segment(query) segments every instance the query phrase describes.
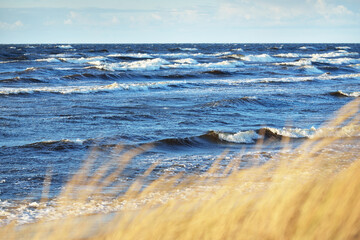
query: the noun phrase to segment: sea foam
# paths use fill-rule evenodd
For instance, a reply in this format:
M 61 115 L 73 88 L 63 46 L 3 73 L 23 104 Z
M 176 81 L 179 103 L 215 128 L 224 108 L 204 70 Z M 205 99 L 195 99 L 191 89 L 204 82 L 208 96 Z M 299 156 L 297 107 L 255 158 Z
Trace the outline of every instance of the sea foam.
M 256 62 L 270 62 L 274 61 L 274 57 L 273 59 L 270 55 L 266 54 L 262 54 L 258 55 L 247 55 L 241 58 L 245 61 Z
M 177 82 L 173 81 L 171 82 L 157 82 L 135 83 L 119 83 L 115 82 L 111 84 L 105 85 L 81 86 L 51 87 L 17 88 L 0 88 L 0 95 L 9 95 L 24 94 L 43 93 L 47 93 L 70 94 L 83 94 L 90 93 L 103 92 L 117 90 L 124 90 L 141 91 L 151 89 L 156 89 L 165 88 L 171 85 L 177 84 Z

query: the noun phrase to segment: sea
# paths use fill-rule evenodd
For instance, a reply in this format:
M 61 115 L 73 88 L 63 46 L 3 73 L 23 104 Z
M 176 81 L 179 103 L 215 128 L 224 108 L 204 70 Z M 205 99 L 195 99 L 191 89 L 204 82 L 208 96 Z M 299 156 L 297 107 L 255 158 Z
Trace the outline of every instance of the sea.
M 33 44 L 11 45 L 0 45 L 0 225 L 5 225 L 13 221 L 22 224 L 33 222 L 44 217 L 62 218 L 65 214 L 56 212 L 51 204 L 38 209 L 46 180 L 51 175 L 48 194 L 49 199 L 56 198 L 63 189 L 66 183 L 92 155 L 96 155 L 95 168 L 134 148 L 143 150 L 130 161 L 118 180 L 126 186 L 140 176 L 156 162 L 155 177 L 164 174 L 197 174 L 206 172 L 218 157 L 226 151 L 224 159 L 230 161 L 241 153 L 249 159 L 256 155 L 260 164 L 270 160 L 283 146 L 282 138 L 287 137 L 295 147 L 317 133 L 320 127 L 332 118 L 337 110 L 360 95 L 360 44 Z M 107 212 L 118 210 L 110 200 L 103 199 L 90 207 L 75 207 L 68 212 L 90 213 Z M 270 142 L 259 149 L 255 143 L 266 140 Z M 331 135 L 332 129 L 327 129 L 323 136 Z M 123 151 L 118 151 L 116 146 L 123 146 Z M 248 167 L 245 160 L 242 168 Z

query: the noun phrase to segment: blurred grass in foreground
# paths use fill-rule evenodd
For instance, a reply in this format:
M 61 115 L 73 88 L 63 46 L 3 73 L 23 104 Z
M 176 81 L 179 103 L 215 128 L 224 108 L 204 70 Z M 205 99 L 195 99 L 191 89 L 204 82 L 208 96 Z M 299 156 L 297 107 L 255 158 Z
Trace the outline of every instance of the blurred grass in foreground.
M 360 179 L 359 138 L 353 136 L 360 136 L 359 119 L 359 98 L 340 110 L 336 118 L 324 127 L 333 131 L 326 139 L 320 133 L 296 149 L 287 148 L 265 164 L 247 169 L 238 170 L 239 160 L 235 159 L 226 167 L 220 167 L 221 159 L 225 156 L 220 156 L 207 173 L 196 176 L 162 176 L 144 189 L 142 181 L 154 170 L 155 164 L 120 197 L 117 191 L 108 192 L 107 197 L 115 198 L 124 205 L 123 210 L 114 213 L 79 217 L 69 217 L 56 221 L 43 220 L 33 224 L 18 226 L 13 223 L 0 229 L 0 238 L 5 239 L 219 239 L 360 239 Z M 79 173 L 68 184 L 59 198 L 58 212 L 75 203 L 86 206 L 89 196 L 95 196 L 109 186 L 115 189 L 114 182 L 126 165 L 141 150 L 131 150 L 109 164 L 121 162 L 116 169 L 110 172 L 106 164 L 89 178 L 89 169 L 96 156 L 92 157 Z M 50 179 L 49 177 L 43 187 L 45 196 Z M 134 209 L 131 205 L 135 202 L 142 207 Z M 116 151 L 121 152 L 121 146 Z M 44 196 L 43 202 L 48 201 Z

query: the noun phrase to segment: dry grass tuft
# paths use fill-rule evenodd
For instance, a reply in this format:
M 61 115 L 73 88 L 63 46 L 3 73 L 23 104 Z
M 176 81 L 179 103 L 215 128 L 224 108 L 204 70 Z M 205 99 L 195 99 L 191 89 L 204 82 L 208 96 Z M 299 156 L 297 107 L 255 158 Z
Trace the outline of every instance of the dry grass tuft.
M 41 221 L 35 224 L 18 227 L 11 224 L 0 229 L 0 238 L 9 239 L 180 239 L 360 239 L 360 179 L 359 138 L 350 136 L 359 136 L 359 99 L 339 110 L 337 118 L 323 128 L 333 129 L 333 133 L 325 138 L 322 133 L 307 141 L 297 149 L 283 152 L 265 164 L 244 170 L 238 170 L 239 159 L 235 159 L 225 168 L 219 168 L 220 158 L 206 174 L 191 177 L 181 176 L 162 176 L 144 189 L 141 181 L 154 169 L 155 165 L 148 169 L 144 176 L 136 181 L 124 195 L 119 196 L 115 190 L 107 195 L 124 204 L 123 210 L 112 214 L 77 217 L 68 217 L 59 221 Z M 116 170 L 109 173 L 108 166 L 99 169 L 93 177 L 88 177 L 92 159 L 69 183 L 59 198 L 59 211 L 74 203 L 86 204 L 90 196 L 95 196 L 112 183 L 123 170 L 127 162 L 141 150 L 137 149 L 122 155 L 121 163 Z M 351 135 L 347 130 L 344 137 L 344 129 L 352 129 Z M 131 208 L 135 202 L 141 208 Z M 80 189 L 75 188 L 79 185 L 87 186 Z M 213 177 L 220 174 L 224 177 Z M 120 160 L 116 159 L 108 165 Z M 121 148 L 114 150 L 121 152 Z

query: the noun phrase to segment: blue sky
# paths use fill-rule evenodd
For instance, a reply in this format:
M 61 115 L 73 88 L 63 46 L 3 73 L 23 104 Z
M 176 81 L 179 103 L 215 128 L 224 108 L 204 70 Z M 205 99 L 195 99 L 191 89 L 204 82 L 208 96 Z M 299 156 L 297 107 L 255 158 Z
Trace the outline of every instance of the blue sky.
M 360 0 L 225 0 L 58 0 L 0 0 L 0 43 L 138 43 L 209 42 L 259 43 L 266 42 L 277 43 L 310 42 L 360 42 Z

